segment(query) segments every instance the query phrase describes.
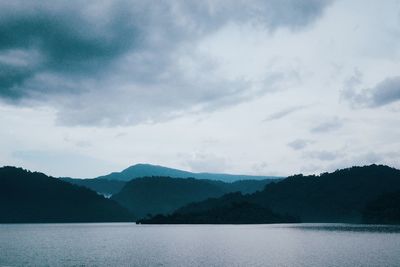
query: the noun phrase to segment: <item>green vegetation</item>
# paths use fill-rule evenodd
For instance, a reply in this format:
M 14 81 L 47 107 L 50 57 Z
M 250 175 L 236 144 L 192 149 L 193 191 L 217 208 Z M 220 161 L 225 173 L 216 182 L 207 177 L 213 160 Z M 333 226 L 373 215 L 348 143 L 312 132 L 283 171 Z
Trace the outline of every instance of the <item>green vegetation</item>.
M 377 198 L 372 201 L 368 203 L 363 213 L 363 222 L 371 224 L 400 224 L 400 191 L 395 192 L 383 194 Z
M 140 222 L 145 223 L 151 223 L 155 221 L 159 223 L 171 223 L 175 220 L 180 223 L 190 223 L 198 220 L 199 213 L 214 223 L 211 217 L 215 215 L 215 210 L 230 210 L 234 203 L 249 203 L 262 208 L 270 210 L 276 214 L 290 214 L 285 216 L 291 218 L 297 218 L 303 222 L 327 222 L 358 223 L 363 222 L 363 212 L 368 203 L 383 194 L 400 190 L 400 171 L 386 166 L 371 165 L 362 167 L 354 167 L 336 171 L 332 173 L 325 173 L 318 176 L 311 176 L 295 175 L 276 183 L 268 184 L 263 191 L 247 195 L 243 195 L 239 193 L 226 195 L 219 198 L 214 198 L 199 202 L 190 204 L 177 210 L 169 216 L 149 218 Z M 399 209 L 400 201 L 381 201 L 384 207 L 392 205 L 391 210 Z M 393 195 L 389 195 L 388 199 L 395 199 Z M 253 214 L 249 212 L 248 217 L 252 218 Z M 244 219 L 240 218 L 239 223 Z
M 126 182 L 117 180 L 97 179 L 83 179 L 63 178 L 59 178 L 62 180 L 70 183 L 88 188 L 104 196 L 109 197 L 121 191 L 121 189 L 125 186 Z
M 27 171 L 20 168 L 10 167 L 0 168 L 0 223 L 34 223 L 57 222 L 110 222 L 133 221 L 133 216 L 124 208 L 115 202 L 97 194 L 97 193 L 86 188 L 73 185 L 56 178 L 49 177 L 41 173 Z
M 189 178 L 153 177 L 136 178 L 127 183 L 125 187 L 111 198 L 128 209 L 140 218 L 152 214 L 168 214 L 179 208 L 192 202 L 201 201 L 211 197 L 217 197 L 233 191 L 241 191 L 245 193 L 263 189 L 271 180 L 266 180 L 256 181 L 252 180 L 248 181 L 239 181 L 232 183 L 227 183 L 219 181 Z

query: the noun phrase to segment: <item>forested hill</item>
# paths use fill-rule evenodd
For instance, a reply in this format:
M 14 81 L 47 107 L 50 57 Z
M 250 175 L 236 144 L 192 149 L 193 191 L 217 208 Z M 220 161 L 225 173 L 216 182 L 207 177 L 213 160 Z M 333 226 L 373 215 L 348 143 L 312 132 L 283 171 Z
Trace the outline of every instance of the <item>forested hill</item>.
M 144 177 L 131 180 L 124 186 L 120 192 L 112 196 L 113 199 L 128 209 L 140 218 L 149 214 L 168 214 L 179 208 L 192 202 L 204 200 L 211 197 L 218 197 L 230 192 L 239 191 L 245 193 L 252 193 L 258 190 L 262 190 L 269 183 L 273 180 L 246 180 L 229 183 L 218 181 L 201 179 L 187 178 L 157 177 Z
M 199 179 L 195 179 L 198 181 L 202 181 L 220 188 L 223 193 L 233 192 L 238 191 L 246 194 L 249 193 L 253 193 L 264 189 L 265 185 L 271 182 L 275 181 L 279 181 L 279 179 L 250 180 L 240 180 L 232 182 L 225 182 L 217 180 Z M 97 178 L 87 179 L 59 178 L 62 180 L 74 184 L 78 185 L 83 186 L 97 192 L 102 195 L 109 197 L 116 194 L 120 192 L 127 182 L 126 181 L 118 180 L 99 179 Z M 139 194 L 146 194 L 146 192 L 144 191 L 142 192 L 136 192 Z M 141 179 L 139 178 L 132 178 L 135 179 Z M 187 179 L 185 178 L 179 178 L 182 179 Z M 201 184 L 203 182 L 198 182 Z M 147 190 L 145 187 L 144 190 Z
M 362 213 L 368 203 L 382 194 L 395 191 L 400 190 L 400 171 L 396 169 L 381 165 L 371 165 L 362 167 L 355 167 L 339 170 L 332 173 L 324 173 L 318 176 L 310 176 L 296 175 L 288 178 L 278 183 L 267 185 L 264 191 L 255 194 L 251 196 L 252 201 L 268 206 L 277 212 L 291 214 L 299 216 L 303 222 L 352 222 L 357 223 L 362 221 Z
M 248 195 L 236 194 L 229 194 L 219 198 L 215 198 L 196 203 L 190 204 L 177 210 L 165 222 L 172 223 L 172 218 L 179 218 L 179 223 L 183 223 L 182 217 L 189 223 L 193 218 L 201 214 L 205 217 L 213 213 L 216 209 L 234 212 L 231 207 L 240 207 L 239 203 L 250 203 L 262 208 L 269 209 L 276 214 L 285 215 L 298 219 L 303 222 L 326 222 L 361 223 L 368 219 L 372 222 L 379 222 L 379 215 L 389 211 L 398 212 L 400 203 L 392 201 L 398 198 L 398 194 L 389 194 L 400 190 L 400 170 L 381 165 L 371 165 L 362 167 L 355 167 L 339 170 L 332 173 L 325 173 L 318 176 L 313 175 L 309 176 L 295 175 L 276 183 L 268 184 L 263 191 Z M 396 219 L 397 214 L 389 215 L 387 220 L 392 221 Z M 162 217 L 158 217 L 157 223 L 162 223 Z M 142 223 L 151 222 L 143 219 Z M 387 193 L 386 197 L 378 198 Z
M 86 188 L 70 184 L 59 179 L 50 177 L 38 172 L 30 172 L 21 168 L 9 167 L 2 167 L 0 170 L 0 222 L 5 223 L 16 223 L 29 222 L 33 223 L 46 222 L 108 222 L 133 221 L 133 216 L 124 208 L 114 201 L 105 198 Z

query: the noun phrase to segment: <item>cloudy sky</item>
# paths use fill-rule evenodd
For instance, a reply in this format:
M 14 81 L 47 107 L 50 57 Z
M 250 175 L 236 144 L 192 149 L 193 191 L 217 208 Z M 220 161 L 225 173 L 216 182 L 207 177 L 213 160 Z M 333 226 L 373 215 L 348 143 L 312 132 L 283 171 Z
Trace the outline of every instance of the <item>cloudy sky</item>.
M 271 175 L 287 175 L 297 173 L 318 173 L 348 166 L 381 163 L 400 168 L 400 1 L 331 0 L 197 1 L 0 1 L 0 165 L 15 165 L 57 176 L 92 177 L 121 169 L 140 162 L 157 164 L 199 172 L 203 171 Z

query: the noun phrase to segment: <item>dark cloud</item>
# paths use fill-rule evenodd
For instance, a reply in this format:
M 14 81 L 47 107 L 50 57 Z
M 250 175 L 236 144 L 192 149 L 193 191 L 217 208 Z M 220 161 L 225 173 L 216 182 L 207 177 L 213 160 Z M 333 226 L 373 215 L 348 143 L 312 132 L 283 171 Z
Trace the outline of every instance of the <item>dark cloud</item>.
M 396 76 L 392 77 L 389 77 L 380 82 L 373 87 L 372 88 L 364 89 L 360 91 L 356 91 L 355 87 L 360 83 L 353 84 L 347 84 L 344 91 L 343 90 L 342 96 L 351 103 L 353 107 L 367 107 L 374 108 L 384 106 L 400 100 L 400 76 Z M 356 77 L 352 77 L 351 81 L 356 79 Z
M 400 100 L 400 76 L 395 76 L 397 77 L 391 77 L 386 79 L 378 84 L 373 88 L 371 90 L 371 105 L 376 107 L 392 103 L 393 102 Z
M 63 7 L 61 10 L 50 4 L 46 6 L 39 4 L 34 8 L 29 9 L 14 7 L 13 12 L 6 12 L 7 8 L 1 12 L 0 27 L 0 55 L 11 57 L 11 55 L 21 53 L 25 55 L 25 65 L 16 66 L 11 62 L 1 62 L 0 69 L 0 95 L 7 98 L 20 98 L 34 90 L 42 90 L 46 93 L 65 89 L 61 87 L 54 88 L 45 85 L 41 88 L 32 88 L 30 83 L 35 76 L 48 72 L 64 76 L 65 79 L 72 79 L 77 75 L 85 76 L 95 74 L 105 69 L 108 64 L 117 57 L 128 50 L 133 44 L 137 34 L 135 29 L 129 21 L 129 16 L 120 10 L 116 11 L 117 6 L 110 7 L 110 13 L 117 12 L 119 16 L 109 16 L 101 27 L 96 26 L 97 21 L 90 21 L 82 13 L 79 6 Z M 77 92 L 82 88 L 76 88 Z
M 18 103 L 33 102 L 37 104 L 48 105 L 56 109 L 60 123 L 75 124 L 126 124 L 160 120 L 178 116 L 188 110 L 214 109 L 219 106 L 230 105 L 259 94 L 264 90 L 251 91 L 248 81 L 222 78 L 216 74 L 217 64 L 191 49 L 196 41 L 218 30 L 229 22 L 257 24 L 271 31 L 281 27 L 298 30 L 313 22 L 331 1 L 303 0 L 234 1 L 205 2 L 201 1 L 161 1 L 154 3 L 139 1 L 52 1 L 16 1 L 0 2 L 0 98 L 11 100 L 29 100 Z M 273 73 L 271 75 L 285 79 L 285 75 Z

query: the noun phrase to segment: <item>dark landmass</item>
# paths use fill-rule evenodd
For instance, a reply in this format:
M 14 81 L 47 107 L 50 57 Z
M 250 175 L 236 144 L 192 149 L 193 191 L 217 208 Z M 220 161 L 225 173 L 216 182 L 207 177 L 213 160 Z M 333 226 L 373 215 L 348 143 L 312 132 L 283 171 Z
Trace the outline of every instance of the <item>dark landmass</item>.
M 96 177 L 99 179 L 116 180 L 125 181 L 129 181 L 135 178 L 150 177 L 154 176 L 157 177 L 190 178 L 216 180 L 230 182 L 241 180 L 260 180 L 281 178 L 283 177 L 267 176 L 238 175 L 230 174 L 208 173 L 195 173 L 161 166 L 148 164 L 136 164 L 120 172 L 114 172 L 110 174 L 102 176 Z
M 370 224 L 400 224 L 400 191 L 396 191 L 398 192 L 387 193 L 380 196 L 374 200 L 368 203 L 363 213 L 363 222 Z
M 354 167 L 336 171 L 332 173 L 325 173 L 318 176 L 313 175 L 309 176 L 295 175 L 276 183 L 268 184 L 263 191 L 246 195 L 238 194 L 228 194 L 222 197 L 210 199 L 196 203 L 192 203 L 177 210 L 168 217 L 157 217 L 157 223 L 163 223 L 163 218 L 167 218 L 164 223 L 170 223 L 173 218 L 179 218 L 179 223 L 185 223 L 184 219 L 189 223 L 196 220 L 198 214 L 214 214 L 215 209 L 229 208 L 236 203 L 248 203 L 270 210 L 276 214 L 288 214 L 293 218 L 298 218 L 303 222 L 324 222 L 359 223 L 363 222 L 363 213 L 368 203 L 382 195 L 400 190 L 400 171 L 386 166 L 378 165 L 371 165 L 362 167 Z M 152 222 L 152 218 L 148 218 L 141 223 Z M 396 202 L 396 208 L 400 203 Z
M 0 167 L 0 223 L 83 222 L 106 222 L 133 221 L 133 214 L 142 219 L 138 223 L 207 223 L 214 224 L 227 223 L 231 224 L 304 222 L 400 224 L 400 170 L 380 165 L 372 165 L 362 167 L 354 167 L 316 176 L 294 175 L 283 180 L 241 181 L 230 183 L 214 180 L 187 178 L 155 177 L 136 178 L 128 182 L 101 179 L 97 182 L 82 180 L 80 186 L 70 183 L 79 183 L 75 180 L 67 182 L 36 172 L 31 172 L 15 167 Z M 110 200 L 83 186 L 91 187 L 100 193 L 111 192 L 115 193 Z
M 88 188 L 106 197 L 110 197 L 115 194 L 121 191 L 121 189 L 125 186 L 126 182 L 117 180 L 97 179 L 84 179 L 64 178 L 60 178 L 61 180 L 74 184 Z
M 21 168 L 9 167 L 0 168 L 0 223 L 39 223 L 62 222 L 117 222 L 134 221 L 132 216 L 128 211 L 113 200 L 107 199 L 93 191 L 86 188 L 70 184 L 59 179 L 50 177 L 38 172 L 30 172 Z
M 111 198 L 135 214 L 138 218 L 146 216 L 149 214 L 164 214 L 169 213 L 178 208 L 193 201 L 198 201 L 206 199 L 210 197 L 223 195 L 225 192 L 217 185 L 206 181 L 190 178 L 184 179 L 180 178 L 160 177 L 146 177 L 130 180 L 121 191 Z
M 233 191 L 241 191 L 245 193 L 263 189 L 272 180 L 261 180 L 239 181 L 232 183 L 227 183 L 219 181 L 189 178 L 153 177 L 145 177 L 131 180 L 120 192 L 111 197 L 113 199 L 139 217 L 143 217 L 149 214 L 168 214 L 179 208 L 192 202 L 201 201 L 211 197 L 218 197 Z
M 248 194 L 253 193 L 264 190 L 265 186 L 268 184 L 282 180 L 283 179 L 273 178 L 275 179 L 254 180 L 240 180 L 233 182 L 229 183 L 225 183 L 222 185 L 227 193 L 230 192 L 240 192 L 244 194 Z
M 264 191 L 260 192 L 250 196 L 250 201 L 271 207 L 272 210 L 278 213 L 296 215 L 304 222 L 329 222 L 358 223 L 362 222 L 362 213 L 368 202 L 378 197 L 379 195 L 400 190 L 400 171 L 396 169 L 380 165 L 371 165 L 362 167 L 355 167 L 339 170 L 332 173 L 324 173 L 318 176 L 313 175 L 309 176 L 298 175 L 292 176 L 278 183 L 267 185 Z
M 249 202 L 233 202 L 226 205 L 213 207 L 213 208 L 200 212 L 192 213 L 182 213 L 176 212 L 171 215 L 159 215 L 146 219 L 139 220 L 137 223 L 144 224 L 259 224 L 282 223 L 296 223 L 300 222 L 298 218 L 276 214 L 269 209 Z
M 60 179 L 67 182 L 88 188 L 108 198 L 120 192 L 127 182 L 118 180 L 96 179 L 98 178 L 88 179 L 84 179 L 66 178 L 60 178 Z M 275 181 L 279 181 L 280 179 L 251 180 L 241 180 L 229 183 L 215 180 L 208 180 L 202 179 L 220 188 L 225 193 L 238 191 L 246 194 L 249 193 L 253 193 L 264 189 L 265 185 L 271 182 Z M 207 198 L 200 198 L 205 200 Z M 143 191 L 142 194 L 146 194 Z

